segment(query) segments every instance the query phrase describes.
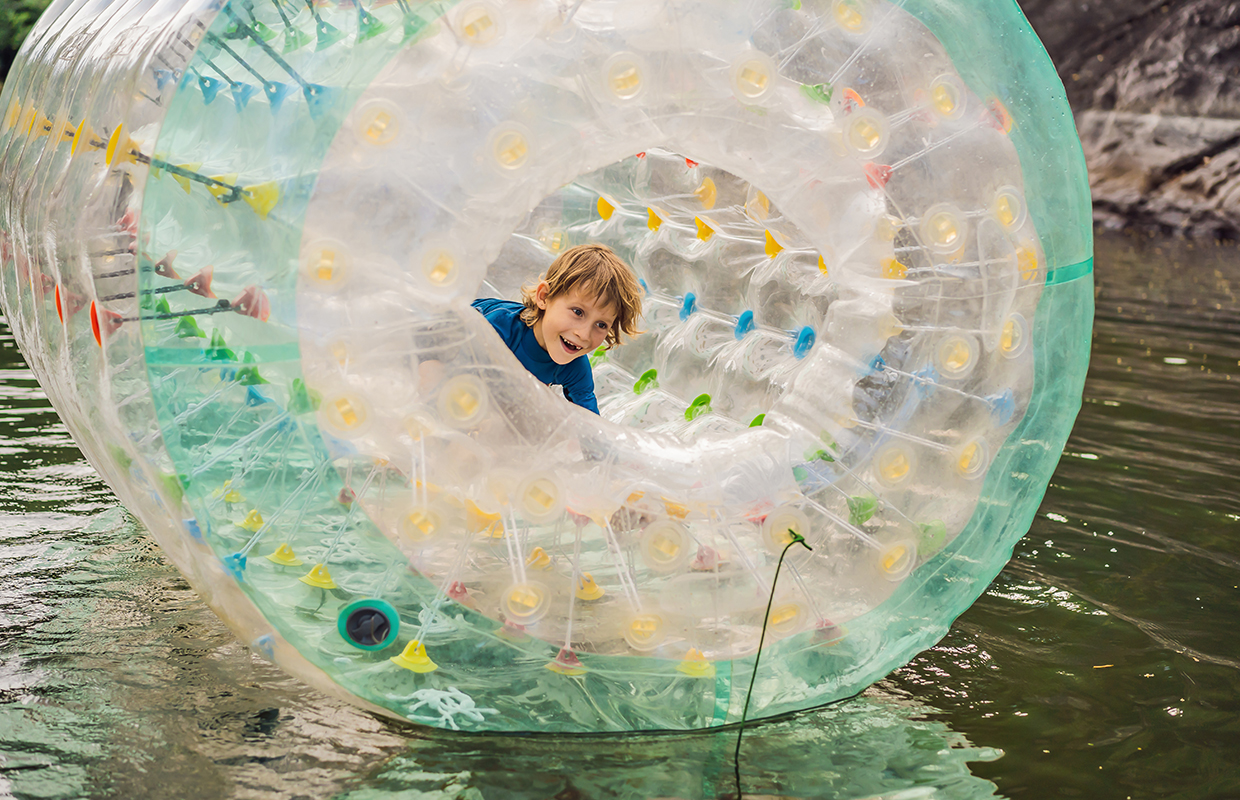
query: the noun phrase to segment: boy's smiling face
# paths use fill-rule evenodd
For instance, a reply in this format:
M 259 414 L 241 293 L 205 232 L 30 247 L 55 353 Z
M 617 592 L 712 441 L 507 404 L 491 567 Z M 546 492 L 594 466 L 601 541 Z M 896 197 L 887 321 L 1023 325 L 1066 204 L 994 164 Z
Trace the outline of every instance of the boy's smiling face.
M 616 313 L 614 308 L 605 304 L 601 298 L 587 295 L 577 288 L 554 298 L 548 299 L 549 285 L 544 280 L 535 290 L 534 298 L 543 315 L 532 327 L 536 340 L 557 364 L 564 365 L 579 357 L 590 353 L 600 346 L 615 323 Z

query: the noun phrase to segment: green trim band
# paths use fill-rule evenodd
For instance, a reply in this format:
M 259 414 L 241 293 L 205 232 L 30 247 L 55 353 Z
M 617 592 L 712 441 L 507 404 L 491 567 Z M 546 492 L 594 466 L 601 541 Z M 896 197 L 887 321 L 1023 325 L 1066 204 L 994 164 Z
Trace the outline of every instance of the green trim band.
M 1066 283 L 1085 277 L 1092 274 L 1094 261 L 1092 256 L 1084 261 L 1068 266 L 1055 269 L 1048 271 L 1045 283 L 1047 286 Z

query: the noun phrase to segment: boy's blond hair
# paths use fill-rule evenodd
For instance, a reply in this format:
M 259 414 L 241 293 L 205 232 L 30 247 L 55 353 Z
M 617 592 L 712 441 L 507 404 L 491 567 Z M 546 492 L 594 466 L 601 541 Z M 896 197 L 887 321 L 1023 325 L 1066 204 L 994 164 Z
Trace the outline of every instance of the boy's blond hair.
M 536 293 L 539 283 L 546 281 L 548 285 L 546 301 L 576 290 L 600 300 L 604 306 L 614 308 L 616 312 L 615 323 L 610 327 L 604 340 L 607 349 L 622 343 L 621 334 L 631 337 L 638 333 L 637 321 L 641 313 L 643 290 L 628 265 L 609 247 L 599 244 L 588 244 L 571 247 L 556 258 L 538 282 L 521 288 L 524 307 L 519 316 L 528 326 L 532 326 L 544 315 L 544 310 L 538 307 Z

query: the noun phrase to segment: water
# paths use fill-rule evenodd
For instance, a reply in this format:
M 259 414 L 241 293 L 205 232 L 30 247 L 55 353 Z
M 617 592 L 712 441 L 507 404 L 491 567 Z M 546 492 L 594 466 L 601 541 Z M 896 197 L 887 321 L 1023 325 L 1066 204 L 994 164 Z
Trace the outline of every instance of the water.
M 1106 236 L 1098 247 L 1098 320 L 1084 410 L 1032 530 L 1016 548 L 1014 560 L 941 644 L 856 700 L 747 730 L 742 761 L 746 797 L 847 798 L 1223 798 L 1240 796 L 1240 645 L 1234 636 L 1240 581 L 1240 252 L 1235 248 Z M 432 733 L 375 719 L 290 680 L 239 645 L 172 569 L 84 462 L 5 334 L 0 355 L 0 798 L 244 798 L 453 799 L 721 798 L 736 794 L 731 757 L 736 733 L 578 738 L 467 736 Z

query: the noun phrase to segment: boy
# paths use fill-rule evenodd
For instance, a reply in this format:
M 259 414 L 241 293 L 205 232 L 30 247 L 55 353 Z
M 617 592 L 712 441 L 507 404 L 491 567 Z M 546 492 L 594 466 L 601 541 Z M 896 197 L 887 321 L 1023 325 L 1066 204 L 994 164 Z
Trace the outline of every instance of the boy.
M 522 287 L 523 303 L 497 299 L 479 299 L 472 304 L 490 323 L 519 360 L 536 378 L 548 385 L 562 385 L 566 399 L 597 414 L 598 408 L 588 355 L 605 342 L 608 349 L 621 343 L 621 335 L 635 336 L 642 305 L 642 289 L 629 267 L 608 247 L 596 243 L 571 247 L 554 260 L 536 285 Z

